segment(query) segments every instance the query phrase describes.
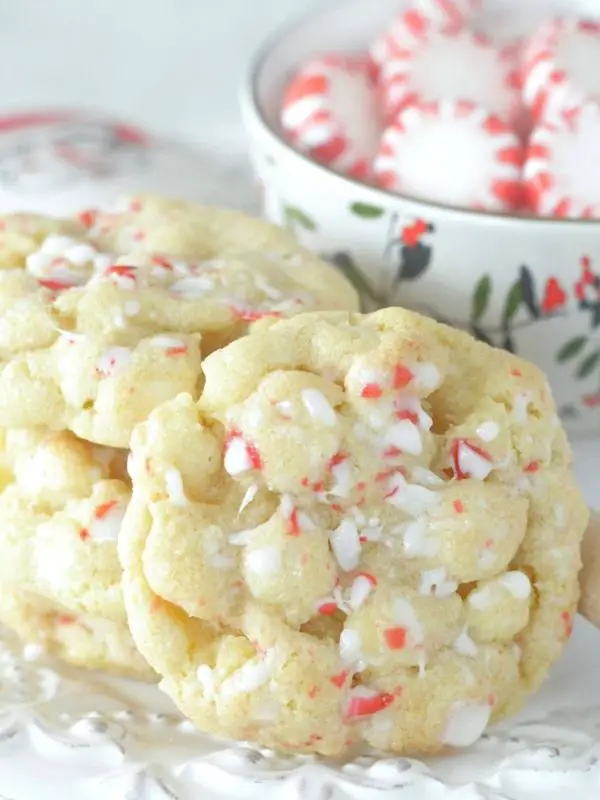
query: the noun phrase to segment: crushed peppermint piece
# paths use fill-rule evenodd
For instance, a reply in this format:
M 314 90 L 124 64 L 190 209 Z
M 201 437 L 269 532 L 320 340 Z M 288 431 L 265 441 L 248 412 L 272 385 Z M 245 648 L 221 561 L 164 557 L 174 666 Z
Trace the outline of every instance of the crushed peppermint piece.
M 394 599 L 393 608 L 394 619 L 397 624 L 405 629 L 410 637 L 412 646 L 419 646 L 423 644 L 425 637 L 424 630 L 411 603 L 404 598 L 398 597 Z
M 492 600 L 491 591 L 489 585 L 470 593 L 467 599 L 469 604 L 474 608 L 480 611 L 486 610 L 489 606 Z
M 154 347 L 164 349 L 166 355 L 170 357 L 174 357 L 185 354 L 188 349 L 185 342 L 178 338 L 166 335 L 157 335 L 147 340 L 150 345 Z
M 239 517 L 246 507 L 251 504 L 254 499 L 255 498 L 259 488 L 257 484 L 253 484 L 248 487 L 240 504 L 238 511 L 238 515 Z
M 246 551 L 245 562 L 247 568 L 255 574 L 261 577 L 269 577 L 275 574 L 281 569 L 282 561 L 281 550 L 275 546 L 269 546 L 250 551 Z
M 141 309 L 141 304 L 136 300 L 127 300 L 124 304 L 123 309 L 125 316 L 130 317 L 136 316 L 140 313 Z
M 500 432 L 500 429 L 498 424 L 492 421 L 487 421 L 480 424 L 476 429 L 477 436 L 487 443 L 494 441 L 498 436 Z
M 343 519 L 340 524 L 334 531 L 330 533 L 330 542 L 335 557 L 341 569 L 346 572 L 354 569 L 358 566 L 361 552 L 361 546 L 357 527 L 354 521 L 347 519 Z
M 361 397 L 367 399 L 379 399 L 383 394 L 383 390 L 381 386 L 377 383 L 367 383 L 363 388 L 361 392 Z
M 484 732 L 488 724 L 491 712 L 491 707 L 489 703 L 471 703 L 460 701 L 453 704 L 444 730 L 441 739 L 443 743 L 453 747 L 468 747 L 475 743 Z
M 359 609 L 366 600 L 377 582 L 373 576 L 362 573 L 355 578 L 350 589 L 348 603 L 353 610 Z
M 391 628 L 384 629 L 384 638 L 388 648 L 391 650 L 398 650 L 406 648 L 407 634 L 406 628 L 399 626 Z
M 338 611 L 338 605 L 336 601 L 332 599 L 327 598 L 317 602 L 317 612 L 325 616 L 330 616 L 334 614 Z
M 88 228 L 92 228 L 96 224 L 96 220 L 98 215 L 98 209 L 88 209 L 78 213 L 77 217 L 80 222 L 84 227 Z
M 94 541 L 109 541 L 113 542 L 117 541 L 124 515 L 124 508 L 120 506 L 117 500 L 111 500 L 97 506 L 94 512 L 94 518 L 89 526 L 80 531 L 80 537 L 84 542 L 88 537 Z
M 345 628 L 340 635 L 339 649 L 341 661 L 345 664 L 350 664 L 362 667 L 363 662 L 362 645 L 362 640 L 359 634 L 354 630 L 349 628 Z
M 434 363 L 420 363 L 411 367 L 413 375 L 415 388 L 428 394 L 434 391 L 440 386 L 442 378 L 440 371 Z
M 476 657 L 478 652 L 477 646 L 473 639 L 469 636 L 467 628 L 464 628 L 455 641 L 454 640 L 453 647 L 454 651 L 462 655 L 472 657 Z
M 344 670 L 330 678 L 330 682 L 337 687 L 341 689 L 346 682 L 350 674 L 349 672 Z
M 329 494 L 338 497 L 344 498 L 349 496 L 353 480 L 353 469 L 346 455 L 339 460 L 335 460 L 335 455 L 330 462 L 330 468 L 334 483 L 329 490 Z
M 425 571 L 421 573 L 421 580 L 419 590 L 420 594 L 426 596 L 434 596 L 440 598 L 448 597 L 454 593 L 458 587 L 458 583 L 452 580 L 448 580 L 447 569 L 444 567 L 434 569 Z
M 137 288 L 138 271 L 137 267 L 128 265 L 110 265 L 104 272 L 104 277 L 109 278 L 112 284 L 123 290 L 132 291 Z
M 433 557 L 439 552 L 439 540 L 429 536 L 429 531 L 426 518 L 419 518 L 405 526 L 402 533 L 404 551 L 408 558 L 427 557 Z
M 391 426 L 387 431 L 384 437 L 385 444 L 397 447 L 400 451 L 405 452 L 411 455 L 421 455 L 423 448 L 420 432 L 414 421 L 407 419 L 402 419 Z
M 178 506 L 186 506 L 189 502 L 184 490 L 182 476 L 178 469 L 171 467 L 165 471 L 165 482 L 167 494 L 171 502 Z
M 231 432 L 228 436 L 226 440 L 224 460 L 224 468 L 229 475 L 234 476 L 253 469 L 262 469 L 262 463 L 260 456 L 254 446 L 249 444 L 243 439 L 239 433 Z
M 524 472 L 530 474 L 535 474 L 541 469 L 541 465 L 539 461 L 532 461 L 524 466 Z
M 393 479 L 392 487 L 385 498 L 387 502 L 399 508 L 412 517 L 418 518 L 424 515 L 427 511 L 440 503 L 441 499 L 438 493 L 420 485 L 407 483 L 401 475 L 396 475 Z
M 353 688 L 350 693 L 346 709 L 345 716 L 348 720 L 373 715 L 383 710 L 392 704 L 394 700 L 394 696 L 390 693 L 386 692 L 379 692 L 373 689 L 361 685 Z
M 413 380 L 415 376 L 414 373 L 403 364 L 397 364 L 394 369 L 392 383 L 394 389 L 398 390 L 406 388 Z
M 528 576 L 524 573 L 518 570 L 514 570 L 508 572 L 499 579 L 499 582 L 510 592 L 512 596 L 518 599 L 526 599 L 530 597 L 532 589 L 531 582 Z
M 336 413 L 323 393 L 317 389 L 309 388 L 301 390 L 301 399 L 310 416 L 317 421 L 327 426 L 332 427 L 338 424 L 338 419 Z
M 488 452 L 464 439 L 455 439 L 451 445 L 451 453 L 455 475 L 458 480 L 465 479 L 471 477 L 480 480 L 485 480 L 494 468 L 492 458 Z
M 241 693 L 249 693 L 254 691 L 264 685 L 270 680 L 272 673 L 274 659 L 274 655 L 271 650 L 263 657 L 258 660 L 255 659 L 246 663 L 222 682 L 220 689 L 220 696 L 224 698 L 229 698 Z
M 116 346 L 107 349 L 100 358 L 96 366 L 96 371 L 101 378 L 112 378 L 131 366 L 132 360 L 132 354 L 129 348 Z
M 170 294 L 179 299 L 191 300 L 204 298 L 210 292 L 214 289 L 214 283 L 209 277 L 199 275 L 197 276 L 182 278 L 172 284 L 169 288 Z
M 526 425 L 528 420 L 528 407 L 531 400 L 531 393 L 527 392 L 522 392 L 515 395 L 513 403 L 513 412 L 512 410 L 513 417 L 518 424 L 522 425 Z

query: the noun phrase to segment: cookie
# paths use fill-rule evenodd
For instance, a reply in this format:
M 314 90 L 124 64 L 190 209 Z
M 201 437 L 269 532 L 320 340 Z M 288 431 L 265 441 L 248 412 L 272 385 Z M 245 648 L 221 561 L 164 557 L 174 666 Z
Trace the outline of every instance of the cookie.
M 39 216 L 11 215 L 0 220 L 0 426 L 11 428 L 49 427 L 57 430 L 68 429 L 87 440 L 112 447 L 127 447 L 133 425 L 144 420 L 153 408 L 182 392 L 198 396 L 202 382 L 200 357 L 244 334 L 250 323 L 264 316 L 283 317 L 314 308 L 357 308 L 357 295 L 348 282 L 334 269 L 298 246 L 291 234 L 240 213 L 153 198 L 137 198 L 112 213 L 83 212 L 77 221 L 52 221 Z
M 206 381 L 200 402 L 184 394 L 158 408 L 134 431 L 130 464 L 133 492 L 119 538 L 125 603 L 133 639 L 179 707 L 205 731 L 288 751 L 340 755 L 357 743 L 403 754 L 424 754 L 472 744 L 492 721 L 511 711 L 540 684 L 568 637 L 578 592 L 579 548 L 588 513 L 571 475 L 571 455 L 544 377 L 533 365 L 416 314 L 397 308 L 365 316 L 340 312 L 306 314 L 287 320 L 262 320 L 243 338 L 205 359 Z
M 144 680 L 155 681 L 156 677 L 139 653 L 133 642 L 127 625 L 117 623 L 111 620 L 83 615 L 70 614 L 36 595 L 0 582 L 0 623 L 17 633 L 25 644 L 24 652 L 27 657 L 33 657 L 42 652 L 76 666 L 107 671 Z
M 37 429 L 24 431 L 10 430 L 4 432 L 3 461 L 10 474 L 0 495 L 0 582 L 31 593 L 61 608 L 64 613 L 85 614 L 91 617 L 110 619 L 124 627 L 126 623 L 120 584 L 121 574 L 116 545 L 120 524 L 131 493 L 126 468 L 126 451 L 113 450 L 81 441 L 69 432 L 54 432 Z

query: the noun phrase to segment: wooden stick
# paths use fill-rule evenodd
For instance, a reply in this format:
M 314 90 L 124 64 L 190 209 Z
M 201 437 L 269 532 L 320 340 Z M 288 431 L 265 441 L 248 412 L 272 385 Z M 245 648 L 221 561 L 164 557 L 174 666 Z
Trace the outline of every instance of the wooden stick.
M 583 566 L 580 576 L 580 582 L 581 594 L 579 606 L 579 612 L 597 627 L 600 628 L 600 514 L 592 512 L 591 520 L 585 535 L 582 547 L 582 556 Z

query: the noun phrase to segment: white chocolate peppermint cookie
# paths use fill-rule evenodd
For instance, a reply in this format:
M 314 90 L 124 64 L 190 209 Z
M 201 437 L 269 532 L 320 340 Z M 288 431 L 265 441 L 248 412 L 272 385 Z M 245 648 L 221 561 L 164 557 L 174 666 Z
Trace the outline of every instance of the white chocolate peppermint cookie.
M 28 659 L 44 653 L 76 666 L 109 671 L 119 675 L 129 676 L 150 681 L 157 679 L 135 647 L 127 625 L 104 618 L 81 614 L 72 614 L 36 594 L 18 589 L 13 585 L 0 582 L 0 623 L 15 632 L 24 643 L 24 654 Z
M 134 491 L 119 537 L 125 603 L 133 639 L 181 710 L 206 731 L 289 751 L 339 754 L 358 743 L 400 753 L 430 753 L 474 743 L 490 721 L 510 711 L 539 684 L 565 644 L 577 598 L 578 549 L 588 514 L 572 479 L 568 448 L 543 376 L 533 366 L 411 312 L 393 308 L 367 316 L 338 312 L 304 314 L 289 320 L 261 320 L 248 335 L 209 357 L 204 364 L 206 382 L 199 402 L 184 394 L 155 410 L 133 433 L 130 468 Z
M 245 333 L 250 323 L 265 316 L 287 317 L 308 309 L 358 307 L 355 291 L 337 271 L 298 246 L 290 234 L 240 213 L 151 198 L 140 198 L 122 203 L 122 209 L 111 213 L 83 212 L 77 221 L 51 221 L 37 216 L 13 215 L 0 220 L 0 425 L 10 428 L 42 426 L 71 430 L 84 439 L 115 447 L 127 447 L 132 428 L 155 407 L 183 391 L 197 397 L 201 386 L 201 357 Z
M 126 452 L 113 450 L 79 440 L 69 432 L 51 432 L 40 429 L 24 431 L 10 430 L 4 433 L 4 463 L 11 472 L 0 495 L 0 583 L 36 595 L 70 615 L 85 614 L 91 617 L 110 619 L 124 627 L 126 623 L 120 584 L 121 576 L 116 544 L 121 522 L 130 496 L 130 486 L 126 471 Z

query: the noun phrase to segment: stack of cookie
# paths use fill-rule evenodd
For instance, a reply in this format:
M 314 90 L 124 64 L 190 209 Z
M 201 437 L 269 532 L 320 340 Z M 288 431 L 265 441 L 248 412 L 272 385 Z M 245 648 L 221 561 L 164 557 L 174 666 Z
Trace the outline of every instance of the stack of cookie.
M 409 311 L 388 308 L 365 317 L 355 312 L 356 296 L 343 278 L 266 224 L 231 213 L 138 198 L 116 213 L 84 213 L 79 221 L 59 223 L 28 217 L 6 219 L 1 242 L 0 406 L 4 490 L 0 496 L 0 621 L 72 662 L 162 678 L 161 686 L 202 730 L 289 751 L 340 755 L 356 744 L 402 753 L 434 752 L 475 742 L 490 721 L 508 713 L 538 686 L 567 640 L 577 602 L 581 542 L 588 514 L 573 480 L 570 451 L 545 379 L 534 366 Z
M 245 333 L 250 323 L 264 316 L 281 317 L 316 308 L 357 308 L 356 293 L 336 271 L 297 246 L 289 234 L 242 214 L 153 198 L 125 198 L 110 212 L 86 211 L 70 221 L 30 215 L 12 215 L 0 220 L 0 425 L 2 429 L 0 472 L 0 621 L 17 631 L 25 641 L 36 644 L 73 663 L 142 675 L 152 674 L 131 640 L 123 606 L 116 544 L 121 522 L 132 492 L 127 470 L 128 447 L 134 426 L 147 418 L 152 409 L 183 392 L 197 400 L 203 385 L 202 360 L 208 353 Z

